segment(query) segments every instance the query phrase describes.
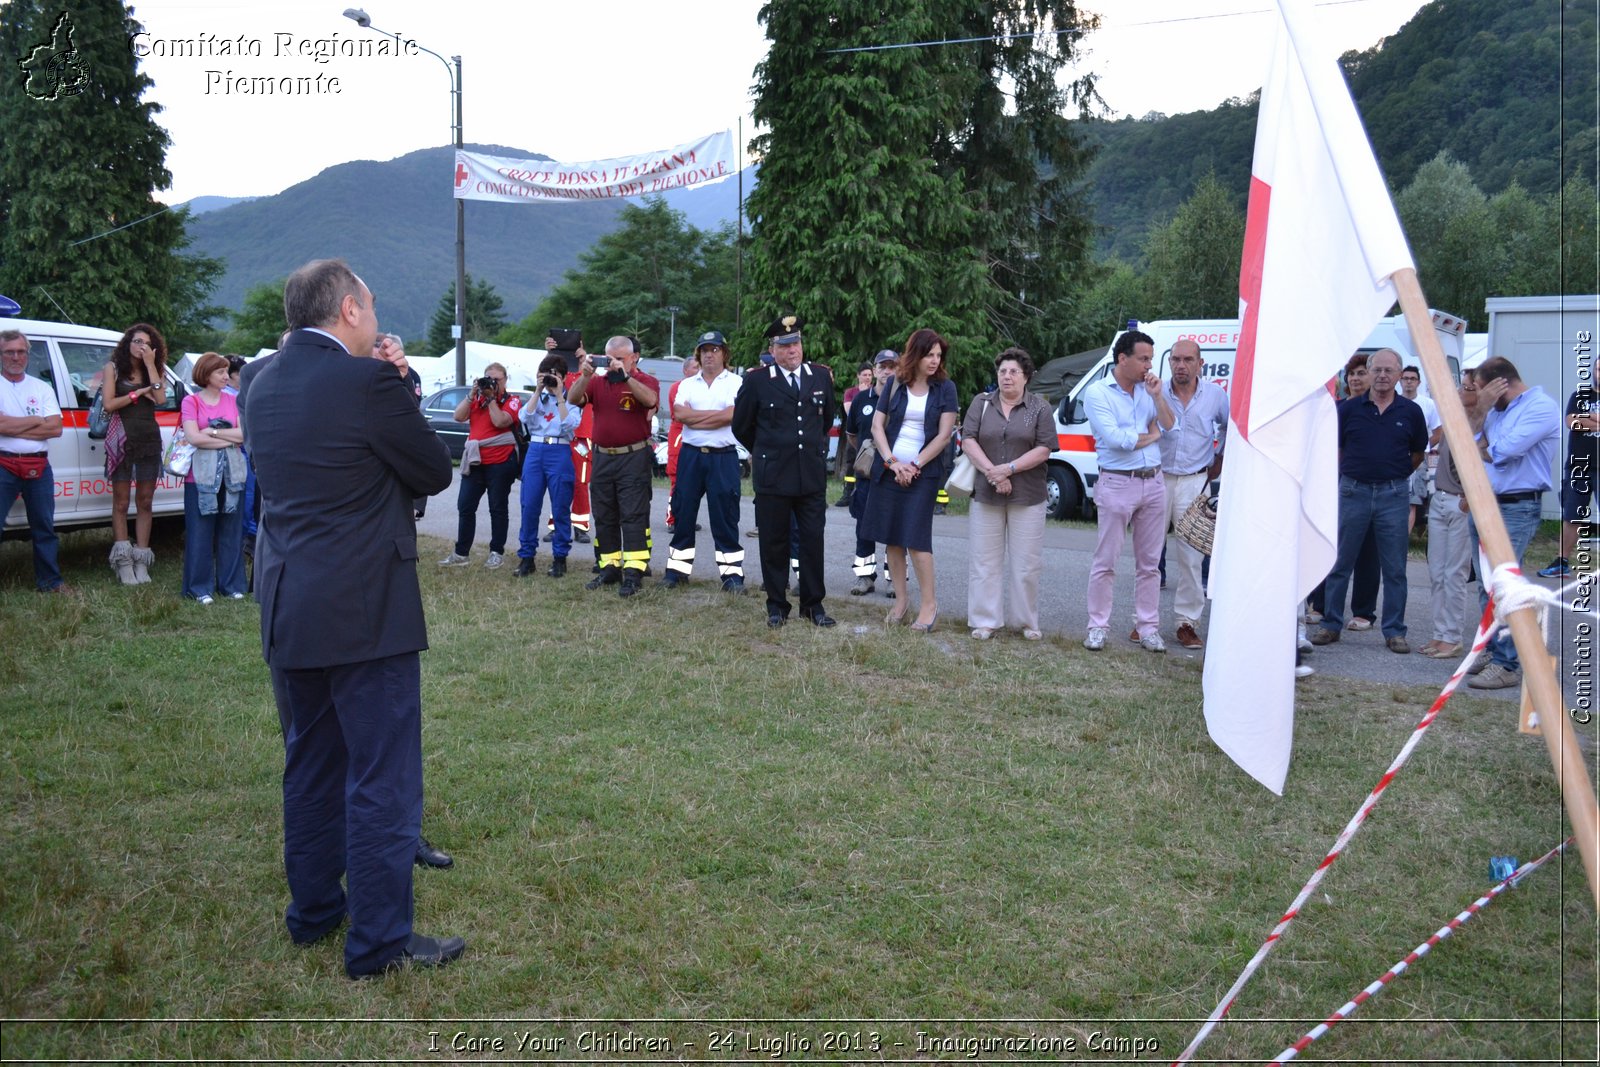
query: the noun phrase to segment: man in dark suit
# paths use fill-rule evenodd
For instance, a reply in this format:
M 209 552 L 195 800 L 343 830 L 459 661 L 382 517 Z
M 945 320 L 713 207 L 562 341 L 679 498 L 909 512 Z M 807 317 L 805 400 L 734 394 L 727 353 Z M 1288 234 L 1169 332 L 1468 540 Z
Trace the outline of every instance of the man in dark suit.
M 291 900 L 285 919 L 294 942 L 307 945 L 336 930 L 348 913 L 345 970 L 357 979 L 397 967 L 443 964 L 463 953 L 461 938 L 435 939 L 412 932 L 412 874 L 421 820 L 420 659 L 427 640 L 418 579 L 413 497 L 441 492 L 453 478 L 448 449 L 427 425 L 401 377 L 382 361 L 368 359 L 377 327 L 373 295 L 341 260 L 319 260 L 298 269 L 285 284 L 285 311 L 291 334 L 276 357 L 252 376 L 243 396 L 246 443 L 257 466 L 263 506 L 257 553 L 262 638 L 284 734 L 284 859 Z
M 823 569 L 828 437 L 834 414 L 833 379 L 827 367 L 804 360 L 800 318 L 790 313 L 779 318 L 766 330 L 774 363 L 752 370 L 745 378 L 735 402 L 732 426 L 735 436 L 751 452 L 756 516 L 769 628 L 784 626 L 791 609 L 787 596 L 791 529 L 798 533 L 800 615 L 821 628 L 836 625 L 822 605 L 825 594 Z

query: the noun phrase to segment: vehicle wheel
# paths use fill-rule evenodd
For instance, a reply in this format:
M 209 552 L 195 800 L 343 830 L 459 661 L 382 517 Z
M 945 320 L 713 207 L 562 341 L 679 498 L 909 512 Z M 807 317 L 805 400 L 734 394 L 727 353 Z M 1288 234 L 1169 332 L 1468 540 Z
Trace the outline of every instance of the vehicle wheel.
M 1047 517 L 1054 519 L 1065 519 L 1077 517 L 1081 511 L 1082 501 L 1082 493 L 1075 474 L 1069 469 L 1062 466 L 1052 465 L 1047 470 L 1046 499 Z

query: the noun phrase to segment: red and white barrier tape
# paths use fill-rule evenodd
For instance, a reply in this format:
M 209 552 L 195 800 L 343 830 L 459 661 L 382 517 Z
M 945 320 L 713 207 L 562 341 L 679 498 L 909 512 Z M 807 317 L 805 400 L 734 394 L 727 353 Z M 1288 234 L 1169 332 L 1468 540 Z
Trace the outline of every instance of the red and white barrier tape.
M 1494 605 L 1492 601 L 1485 608 L 1469 651 L 1413 731 L 1411 736 L 1338 837 L 1332 847 L 1255 954 L 1212 1012 L 1197 1034 L 1174 1062 L 1174 1066 L 1188 1062 L 1200 1045 L 1230 1009 L 1233 1001 L 1281 938 L 1330 868 L 1365 821 L 1381 796 L 1407 761 L 1462 680 L 1475 657 L 1486 647 L 1489 638 L 1499 626 L 1494 617 Z
M 1269 1064 L 1283 1064 L 1293 1059 L 1340 1021 L 1348 1017 L 1379 992 L 1390 982 L 1507 889 L 1566 848 L 1574 839 L 1570 837 L 1539 858 L 1523 865 L 1484 894 L 1382 976 L 1368 986 L 1294 1044 L 1280 1052 Z

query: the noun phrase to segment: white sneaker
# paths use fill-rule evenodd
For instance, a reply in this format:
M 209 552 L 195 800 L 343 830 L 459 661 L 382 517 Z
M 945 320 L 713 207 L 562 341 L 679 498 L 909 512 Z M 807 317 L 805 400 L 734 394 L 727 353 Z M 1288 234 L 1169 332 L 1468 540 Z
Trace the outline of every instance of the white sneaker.
M 1316 672 L 1311 666 L 1302 664 L 1295 667 L 1295 678 L 1300 679 L 1310 676 Z
M 1103 650 L 1109 630 L 1105 627 L 1090 627 L 1086 637 L 1083 642 L 1083 647 L 1091 651 L 1098 651 Z
M 1166 647 L 1162 638 L 1159 633 L 1153 631 L 1143 636 L 1140 641 L 1141 647 L 1149 652 L 1158 653 L 1162 653 L 1166 652 Z
M 486 569 L 496 569 L 502 566 L 504 561 L 501 553 L 491 551 L 488 556 L 485 565 Z
M 467 556 L 457 554 L 453 552 L 438 561 L 440 566 L 448 567 L 465 566 L 470 562 Z
M 1308 638 L 1307 628 L 1306 623 L 1302 622 L 1297 625 L 1297 647 L 1299 651 L 1306 652 L 1312 651 L 1314 647 Z

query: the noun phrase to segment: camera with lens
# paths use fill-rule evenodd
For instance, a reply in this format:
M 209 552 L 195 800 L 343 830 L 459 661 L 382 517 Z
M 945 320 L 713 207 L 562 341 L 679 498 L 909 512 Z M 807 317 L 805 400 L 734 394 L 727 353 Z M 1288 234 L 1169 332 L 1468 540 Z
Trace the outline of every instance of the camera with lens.
M 480 392 L 491 394 L 496 393 L 496 381 L 491 377 L 486 376 L 477 380 L 476 387 Z
M 561 384 L 561 378 L 554 374 L 548 373 L 540 376 L 540 382 L 541 388 L 553 394 L 559 391 Z
M 600 355 L 590 355 L 590 362 L 595 371 L 607 371 L 611 362 L 611 357 L 602 354 Z

